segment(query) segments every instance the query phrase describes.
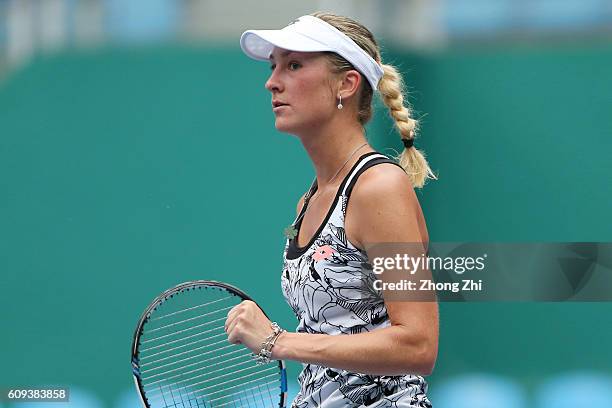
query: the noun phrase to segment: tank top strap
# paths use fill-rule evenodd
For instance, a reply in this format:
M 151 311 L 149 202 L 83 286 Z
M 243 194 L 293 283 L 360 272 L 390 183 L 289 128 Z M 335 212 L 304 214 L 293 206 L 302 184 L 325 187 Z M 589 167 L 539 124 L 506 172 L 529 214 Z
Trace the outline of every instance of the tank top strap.
M 349 197 L 360 175 L 364 172 L 369 168 L 376 165 L 383 163 L 388 163 L 396 165 L 401 168 L 397 163 L 381 153 L 377 153 L 363 158 L 359 164 L 353 170 L 351 174 L 347 177 L 347 181 L 344 186 L 342 193 L 343 196 Z
M 347 192 L 350 185 L 353 184 L 358 176 L 362 171 L 362 169 L 367 168 L 368 164 L 373 161 L 385 158 L 386 159 L 387 157 L 377 152 L 373 152 L 369 154 L 361 157 L 356 165 L 352 168 L 351 172 L 347 175 L 344 181 L 341 193 L 342 196 L 346 195 Z

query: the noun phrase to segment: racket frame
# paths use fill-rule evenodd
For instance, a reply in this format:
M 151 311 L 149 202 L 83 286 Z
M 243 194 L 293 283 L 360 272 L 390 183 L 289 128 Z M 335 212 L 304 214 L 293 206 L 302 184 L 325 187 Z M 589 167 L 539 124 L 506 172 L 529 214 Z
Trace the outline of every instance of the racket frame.
M 234 286 L 224 282 L 209 280 L 196 280 L 182 283 L 175 286 L 165 291 L 156 297 L 145 310 L 142 314 L 136 327 L 133 338 L 131 355 L 132 373 L 139 396 L 144 408 L 151 408 L 146 398 L 141 378 L 139 361 L 138 356 L 138 349 L 141 336 L 143 332 L 144 326 L 156 309 L 167 300 L 176 294 L 180 293 L 187 290 L 197 289 L 203 287 L 215 287 L 223 289 L 245 300 L 255 301 L 243 291 Z M 279 395 L 279 408 L 285 408 L 287 401 L 287 382 L 286 365 L 283 360 L 277 360 L 279 367 L 281 378 L 281 391 Z M 269 318 L 263 309 L 260 308 L 265 316 Z

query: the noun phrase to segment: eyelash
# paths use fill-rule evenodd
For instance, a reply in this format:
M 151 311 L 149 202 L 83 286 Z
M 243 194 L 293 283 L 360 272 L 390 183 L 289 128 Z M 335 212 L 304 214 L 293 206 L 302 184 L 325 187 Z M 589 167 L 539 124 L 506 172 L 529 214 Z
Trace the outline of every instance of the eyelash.
M 288 63 L 288 66 L 296 65 L 301 66 L 301 64 L 295 61 L 293 61 Z M 272 70 L 273 71 L 276 67 L 276 65 L 275 64 L 270 66 L 270 70 Z

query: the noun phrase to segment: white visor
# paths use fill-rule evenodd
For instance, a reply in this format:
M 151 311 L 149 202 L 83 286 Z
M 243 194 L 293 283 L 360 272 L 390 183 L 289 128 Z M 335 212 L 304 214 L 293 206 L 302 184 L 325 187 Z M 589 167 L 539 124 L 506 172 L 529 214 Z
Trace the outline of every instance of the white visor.
M 375 91 L 383 74 L 383 69 L 378 63 L 351 39 L 333 26 L 322 20 L 313 16 L 306 15 L 299 18 L 281 30 L 248 30 L 243 33 L 240 39 L 240 44 L 243 51 L 250 57 L 257 60 L 268 61 L 275 46 L 287 50 L 301 52 L 319 52 L 328 51 L 336 53 L 343 57 L 355 67 L 368 81 Z

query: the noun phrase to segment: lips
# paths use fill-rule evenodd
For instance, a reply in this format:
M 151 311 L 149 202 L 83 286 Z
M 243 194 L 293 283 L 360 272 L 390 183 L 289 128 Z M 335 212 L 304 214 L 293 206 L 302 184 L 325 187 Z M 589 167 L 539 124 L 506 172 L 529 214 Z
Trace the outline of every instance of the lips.
M 273 100 L 272 103 L 272 107 L 275 108 L 282 106 L 287 106 L 288 104 L 281 101 Z

